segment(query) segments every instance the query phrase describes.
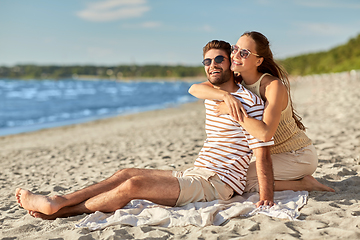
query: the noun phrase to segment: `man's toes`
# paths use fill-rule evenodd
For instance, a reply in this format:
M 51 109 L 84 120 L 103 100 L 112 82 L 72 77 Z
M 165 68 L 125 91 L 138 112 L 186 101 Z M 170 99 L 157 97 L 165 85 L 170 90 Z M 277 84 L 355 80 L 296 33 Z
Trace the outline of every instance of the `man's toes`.
M 21 188 L 17 188 L 16 191 L 15 195 L 17 200 L 17 204 L 18 202 L 22 208 L 21 199 Z
M 15 194 L 16 197 L 20 197 L 22 189 L 21 188 L 17 188 Z
M 15 197 L 18 198 L 19 198 L 21 194 L 20 195 L 21 188 L 17 188 L 15 193 Z
M 36 212 L 36 211 L 29 210 L 28 213 L 33 217 L 37 217 L 35 216 Z

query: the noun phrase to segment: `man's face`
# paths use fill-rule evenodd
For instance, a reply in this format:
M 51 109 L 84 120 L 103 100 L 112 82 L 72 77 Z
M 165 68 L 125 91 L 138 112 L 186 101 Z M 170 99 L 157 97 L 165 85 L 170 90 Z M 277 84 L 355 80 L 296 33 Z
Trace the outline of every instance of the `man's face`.
M 231 73 L 230 66 L 230 61 L 225 51 L 220 49 L 211 49 L 205 54 L 204 59 L 211 59 L 211 63 L 209 66 L 205 66 L 205 71 L 209 82 L 215 86 L 219 86 L 224 83 L 230 80 L 232 72 Z M 218 56 L 223 56 L 224 58 L 222 62 L 217 64 L 215 60 L 214 59 Z

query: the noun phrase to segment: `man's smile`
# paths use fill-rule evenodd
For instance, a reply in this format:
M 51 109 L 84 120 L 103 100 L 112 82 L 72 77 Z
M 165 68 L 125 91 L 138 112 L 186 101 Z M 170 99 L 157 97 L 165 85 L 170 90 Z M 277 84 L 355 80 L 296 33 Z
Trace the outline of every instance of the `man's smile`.
M 209 75 L 212 76 L 216 75 L 221 73 L 221 71 L 217 69 L 216 69 L 209 71 Z

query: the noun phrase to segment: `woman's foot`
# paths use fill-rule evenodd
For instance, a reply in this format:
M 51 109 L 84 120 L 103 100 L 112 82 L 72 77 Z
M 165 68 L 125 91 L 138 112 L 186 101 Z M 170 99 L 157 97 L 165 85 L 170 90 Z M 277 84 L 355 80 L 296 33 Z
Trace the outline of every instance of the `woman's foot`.
M 335 190 L 319 182 L 313 177 L 309 175 L 308 175 L 303 178 L 304 179 L 298 180 L 303 184 L 305 189 L 307 189 L 307 191 L 324 191 L 335 192 Z
M 275 183 L 274 190 L 277 191 L 291 190 L 296 191 L 324 191 L 335 192 L 335 190 L 319 182 L 313 177 L 310 175 L 308 175 L 299 180 L 276 180 Z

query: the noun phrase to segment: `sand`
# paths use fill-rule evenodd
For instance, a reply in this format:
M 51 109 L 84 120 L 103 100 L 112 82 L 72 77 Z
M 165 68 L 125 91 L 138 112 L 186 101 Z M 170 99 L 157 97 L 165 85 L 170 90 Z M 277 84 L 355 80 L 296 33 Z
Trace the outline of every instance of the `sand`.
M 204 125 L 204 109 L 201 101 L 172 108 L 96 121 L 87 123 L 10 136 L 0 137 L 0 182 L 1 186 L 0 203 L 0 239 L 229 239 L 233 238 L 246 239 L 360 239 L 360 103 L 360 73 L 353 73 L 346 73 L 298 78 L 292 82 L 292 91 L 296 108 L 308 129 L 307 134 L 313 140 L 319 156 L 319 165 L 313 176 L 319 181 L 335 189 L 337 193 L 325 192 L 310 192 L 308 202 L 301 210 L 300 221 L 288 221 L 261 215 L 245 218 L 234 218 L 223 226 L 210 226 L 202 228 L 193 226 L 166 228 L 150 226 L 134 227 L 117 225 L 95 232 L 84 229 L 75 228 L 74 224 L 84 217 L 84 215 L 50 221 L 33 218 L 17 204 L 14 195 L 15 187 L 22 187 L 41 194 L 61 194 L 68 193 L 108 177 L 118 169 L 130 167 L 169 169 L 181 170 L 192 166 L 205 138 Z

